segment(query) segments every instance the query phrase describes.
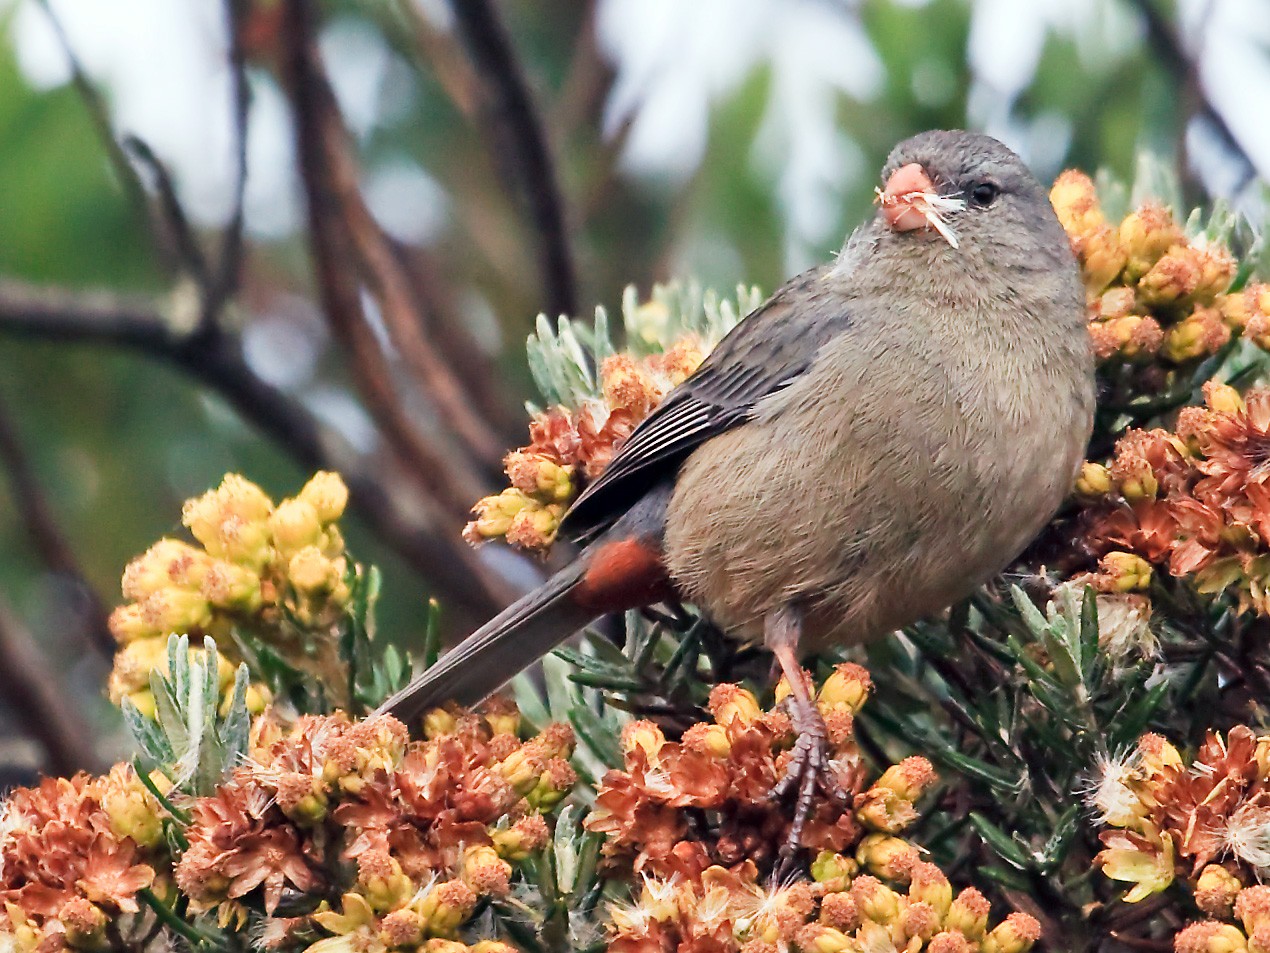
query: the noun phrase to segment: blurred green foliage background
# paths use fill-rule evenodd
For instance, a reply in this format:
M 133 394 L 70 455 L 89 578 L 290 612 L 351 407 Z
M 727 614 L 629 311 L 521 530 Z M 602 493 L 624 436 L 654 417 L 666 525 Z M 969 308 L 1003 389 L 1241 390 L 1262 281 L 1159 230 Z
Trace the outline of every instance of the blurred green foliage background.
M 1270 5 L 1261 0 L 1171 4 L 1162 0 L 1014 3 L 1009 0 L 710 0 L 564 0 L 550 4 L 505 0 L 483 7 L 501 19 L 554 162 L 580 310 L 618 302 L 622 288 L 689 274 L 725 289 L 743 281 L 767 288 L 833 252 L 870 207 L 877 170 L 894 143 L 925 128 L 967 126 L 993 132 L 1023 153 L 1043 179 L 1070 165 L 1131 179 L 1140 149 L 1175 163 L 1191 203 L 1228 198 L 1263 223 L 1262 178 L 1270 165 L 1264 106 L 1270 87 L 1266 50 Z M 239 470 L 279 497 L 297 490 L 310 469 L 181 365 L 128 349 L 13 333 L 13 288 L 141 295 L 171 320 L 173 293 L 189 280 L 161 254 L 168 223 L 157 211 L 152 170 L 138 169 L 150 200 L 139 207 L 122 183 L 51 24 L 50 9 L 100 97 L 113 139 L 136 134 L 157 153 L 198 240 L 211 250 L 233 213 L 234 153 L 227 21 L 237 23 L 250 95 L 245 243 L 238 294 L 218 320 L 253 372 L 288 395 L 359 453 L 410 515 L 416 492 L 370 417 L 316 294 L 291 118 L 295 91 L 282 80 L 286 50 L 283 2 L 0 0 L 0 407 L 90 587 L 113 605 L 123 564 L 161 535 L 179 532 L 180 502 Z M 315 5 L 322 56 L 347 124 L 371 210 L 416 279 L 423 320 L 501 447 L 523 439 L 522 401 L 532 396 L 521 345 L 536 315 L 553 301 L 538 265 L 542 238 L 526 211 L 535 197 L 482 98 L 497 83 L 442 0 L 346 0 Z M 82 589 L 42 560 L 24 505 L 0 491 L 0 596 L 11 607 L 7 627 L 26 630 L 71 716 L 100 736 L 103 760 L 123 744 L 101 689 L 109 661 L 92 640 Z M 386 568 L 384 631 L 408 645 L 421 629 L 425 597 L 454 595 L 394 552 L 375 528 L 353 520 L 353 552 Z M 472 500 L 498 482 L 497 462 L 463 447 L 436 403 L 410 390 L 410 375 L 372 306 L 366 311 L 411 422 L 450 454 L 472 456 Z M 46 763 L 10 671 L 0 670 L 0 763 L 15 775 Z M 539 568 L 489 549 L 483 556 L 511 589 L 531 583 Z M 455 632 L 481 615 L 476 603 L 447 613 Z M 425 531 L 454 534 L 461 514 L 451 514 Z

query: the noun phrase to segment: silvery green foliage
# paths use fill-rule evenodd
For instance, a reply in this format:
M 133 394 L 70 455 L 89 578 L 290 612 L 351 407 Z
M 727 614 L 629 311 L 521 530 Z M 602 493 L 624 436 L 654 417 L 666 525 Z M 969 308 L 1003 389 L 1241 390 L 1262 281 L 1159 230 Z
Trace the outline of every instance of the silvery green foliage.
M 658 353 L 687 336 L 695 336 L 709 350 L 746 315 L 762 303 L 763 295 L 756 286 L 738 285 L 732 297 L 724 297 L 712 289 L 703 289 L 698 281 L 655 284 L 648 300 L 641 302 L 635 286 L 629 285 L 624 291 L 621 308 L 622 330 L 626 348 L 636 356 Z M 591 325 L 562 315 L 554 328 L 545 314 L 539 314 L 535 332 L 527 340 L 528 362 L 536 384 L 547 404 L 573 408 L 600 397 L 600 386 L 595 369 L 616 351 L 612 336 L 608 311 L 598 305 Z
M 203 653 L 190 652 L 188 635 L 172 635 L 168 642 L 168 675 L 155 668 L 150 673 L 150 688 L 156 703 L 155 720 L 146 717 L 125 697 L 122 708 L 127 727 L 144 755 L 156 764 L 183 793 L 199 796 L 210 795 L 234 765 L 242 759 L 249 745 L 250 717 L 245 704 L 249 675 L 245 663 L 238 666 L 228 711 L 220 715 L 219 657 L 213 639 L 205 638 Z
M 1144 202 L 1155 201 L 1169 208 L 1189 239 L 1230 245 L 1244 262 L 1252 262 L 1259 258 L 1265 244 L 1265 233 L 1256 229 L 1247 217 L 1220 197 L 1208 208 L 1191 208 L 1185 200 L 1175 166 L 1155 153 L 1144 151 L 1139 154 L 1131 186 L 1117 179 L 1104 169 L 1096 174 L 1096 189 L 1107 219 L 1117 222 Z

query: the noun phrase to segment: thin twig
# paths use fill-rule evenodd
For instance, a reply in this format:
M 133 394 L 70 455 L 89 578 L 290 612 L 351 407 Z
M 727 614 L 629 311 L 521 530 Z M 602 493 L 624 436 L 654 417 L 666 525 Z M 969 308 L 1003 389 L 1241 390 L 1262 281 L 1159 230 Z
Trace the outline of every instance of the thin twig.
M 0 597 L 0 670 L 6 683 L 0 695 L 18 718 L 19 725 L 40 743 L 46 753 L 46 770 L 61 775 L 69 775 L 78 770 L 100 767 L 89 731 L 69 704 L 63 687 L 53 675 L 31 636 L 4 599 Z
M 61 576 L 75 587 L 84 626 L 90 642 L 108 658 L 112 656 L 117 646 L 107 624 L 108 612 L 105 604 L 87 579 L 61 527 L 26 455 L 16 426 L 4 405 L 0 401 L 0 463 L 7 472 L 12 495 L 32 543 L 49 570 Z
M 468 620 L 486 618 L 505 603 L 507 593 L 488 587 L 468 569 L 469 550 L 455 537 L 433 525 L 422 524 L 410 506 L 398 502 L 384 478 L 383 467 L 357 456 L 338 433 L 324 427 L 300 402 L 259 378 L 243 358 L 238 339 L 225 331 L 213 330 L 187 336 L 176 330 L 161 308 L 148 301 L 121 299 L 106 295 L 74 295 L 61 290 L 36 288 L 11 282 L 0 282 L 0 334 L 68 343 L 102 344 L 133 350 L 174 365 L 224 397 L 239 414 L 273 439 L 304 468 L 339 470 L 348 484 L 354 508 L 381 539 L 435 586 Z
M 190 274 L 201 289 L 207 289 L 211 282 L 211 273 L 209 264 L 181 204 L 170 172 L 148 144 L 135 135 L 126 135 L 121 142 L 125 152 L 146 169 L 152 177 L 160 208 L 162 225 L 168 230 L 179 267 Z
M 571 248 L 564 202 L 544 129 L 509 37 L 490 0 L 450 0 L 458 30 L 473 63 L 481 112 L 488 126 L 496 160 L 517 198 L 525 205 L 531 225 L 537 234 L 539 266 L 543 283 L 546 310 L 552 314 L 578 314 L 577 277 Z
M 221 236 L 219 253 L 209 286 L 206 290 L 202 321 L 206 324 L 215 323 L 224 305 L 237 291 L 242 260 L 246 182 L 248 173 L 247 152 L 248 121 L 251 98 L 246 69 L 246 56 L 241 33 L 246 4 L 243 0 L 224 0 L 223 4 L 231 88 L 234 144 L 234 182 L 232 212 Z
M 416 482 L 426 492 L 445 532 L 455 530 L 469 509 L 482 482 L 456 453 L 423 434 L 407 414 L 393 383 L 392 370 L 364 314 L 360 284 L 352 268 L 364 251 L 354 233 L 354 224 L 346 215 L 353 203 L 349 191 L 356 191 L 356 177 L 341 151 L 332 148 L 332 139 L 340 134 L 337 107 L 317 61 L 312 8 L 308 0 L 288 0 L 284 4 L 284 34 L 287 46 L 282 73 L 294 108 L 298 159 L 308 207 L 309 239 L 316 280 L 329 325 L 347 354 L 357 386 L 370 412 Z M 475 571 L 482 571 L 475 557 L 465 560 Z
M 58 43 L 70 66 L 72 83 L 84 103 L 94 129 L 130 203 L 145 222 L 150 219 L 149 204 L 144 185 L 115 134 L 109 118 L 109 111 L 101 95 L 94 86 L 70 42 L 63 25 L 48 0 L 37 0 L 49 22 Z

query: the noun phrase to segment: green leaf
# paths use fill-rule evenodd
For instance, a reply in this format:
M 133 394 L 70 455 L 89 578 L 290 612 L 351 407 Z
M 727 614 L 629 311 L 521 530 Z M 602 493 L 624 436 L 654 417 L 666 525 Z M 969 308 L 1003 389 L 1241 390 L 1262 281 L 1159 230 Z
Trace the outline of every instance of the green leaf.
M 1026 870 L 1032 866 L 1029 858 L 1020 845 L 1011 837 L 1003 832 L 979 812 L 971 811 L 968 816 L 973 826 L 987 845 L 1005 861 L 1020 870 Z

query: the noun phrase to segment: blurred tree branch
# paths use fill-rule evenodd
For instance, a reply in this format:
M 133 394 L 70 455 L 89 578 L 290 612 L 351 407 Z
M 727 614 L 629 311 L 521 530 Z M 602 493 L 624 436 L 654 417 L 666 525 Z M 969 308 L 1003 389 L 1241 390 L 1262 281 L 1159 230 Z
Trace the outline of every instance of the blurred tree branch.
M 18 430 L 5 405 L 0 401 L 0 463 L 7 472 L 11 491 L 20 517 L 25 525 L 32 544 L 49 570 L 61 576 L 75 588 L 79 603 L 76 607 L 89 642 L 109 659 L 117 647 L 107 623 L 108 609 L 83 572 L 73 550 L 54 515 L 52 507 L 24 451 Z
M 244 360 L 237 336 L 213 327 L 182 333 L 165 308 L 150 301 L 121 299 L 106 295 L 71 294 L 63 290 L 38 288 L 11 282 L 0 282 L 0 333 L 67 343 L 91 343 L 131 349 L 174 365 L 223 396 L 241 415 L 274 440 L 304 468 L 338 470 L 348 483 L 354 507 L 374 532 L 449 597 L 454 608 L 472 618 L 486 617 L 500 607 L 505 594 L 492 592 L 469 568 L 474 555 L 453 533 L 412 516 L 410 505 L 398 499 L 384 478 L 382 466 L 358 457 L 338 434 L 323 426 L 300 402 L 259 378 Z
M 0 669 L 5 675 L 5 703 L 16 714 L 18 723 L 43 747 L 46 754 L 45 768 L 51 773 L 67 777 L 79 770 L 99 770 L 103 763 L 96 753 L 92 734 L 65 700 L 65 690 L 59 680 L 53 677 L 32 637 L 4 599 L 0 597 Z
M 1237 191 L 1241 191 L 1258 176 L 1259 172 L 1255 162 L 1212 101 L 1205 88 L 1197 65 L 1188 54 L 1175 26 L 1153 0 L 1129 0 L 1131 6 L 1142 18 L 1146 31 L 1147 40 L 1161 65 L 1168 71 L 1192 105 L 1189 113 L 1197 112 L 1211 127 L 1226 152 L 1237 159 L 1243 170 Z M 1185 126 L 1183 122 L 1182 136 L 1184 144 Z
M 451 5 L 460 35 L 472 62 L 471 78 L 478 112 L 487 133 L 491 154 L 515 197 L 524 205 L 538 241 L 538 258 L 544 293 L 543 309 L 552 315 L 578 313 L 577 275 L 571 247 L 565 203 L 542 122 L 508 34 L 494 6 L 487 0 L 452 0 Z M 421 20 L 422 14 L 414 9 L 414 16 Z
M 495 472 L 503 450 L 502 441 L 476 412 L 460 381 L 423 332 L 423 322 L 409 279 L 393 245 L 373 217 L 360 192 L 358 165 L 337 105 L 313 43 L 313 31 L 305 4 L 289 5 L 284 79 L 295 109 L 297 150 L 307 200 L 314 265 L 329 322 L 348 352 L 359 387 L 381 427 L 441 501 L 459 518 L 465 518 L 474 498 L 473 491 L 490 485 L 477 462 Z M 391 369 L 365 318 L 357 278 L 349 264 L 355 265 L 375 297 L 385 324 L 423 392 L 437 412 L 440 422 L 460 440 L 457 446 L 443 446 L 425 437 L 406 417 L 391 381 Z

